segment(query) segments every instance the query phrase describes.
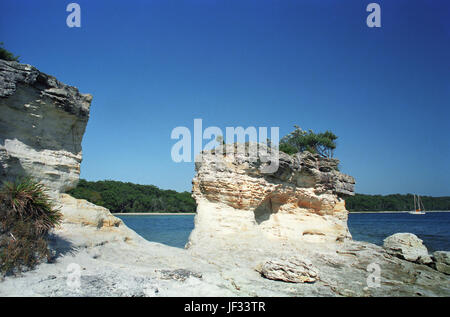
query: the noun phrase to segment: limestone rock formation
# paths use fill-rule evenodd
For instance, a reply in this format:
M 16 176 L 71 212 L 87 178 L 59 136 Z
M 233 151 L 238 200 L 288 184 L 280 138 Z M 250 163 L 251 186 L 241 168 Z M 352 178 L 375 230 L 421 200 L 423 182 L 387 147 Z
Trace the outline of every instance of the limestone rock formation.
M 435 261 L 435 266 L 437 270 L 443 273 L 450 275 L 450 251 L 437 251 L 433 253 L 433 257 Z
M 393 255 L 411 262 L 415 262 L 423 264 L 430 264 L 432 260 L 428 253 L 426 246 L 422 243 L 423 241 L 413 234 L 409 233 L 397 233 L 388 237 L 384 241 L 383 246 L 389 254 Z
M 76 199 L 69 195 L 60 193 L 58 201 L 60 210 L 63 215 L 62 224 L 55 232 L 62 235 L 70 231 L 72 236 L 77 231 L 85 242 L 82 242 L 92 245 L 115 241 L 139 241 L 144 239 L 127 227 L 122 220 L 112 215 L 108 209 L 91 203 L 85 200 Z
M 291 156 L 273 149 L 269 149 L 263 144 L 258 145 L 261 153 L 268 153 L 269 158 L 265 161 L 248 154 L 250 151 L 238 151 L 241 145 L 231 144 L 214 150 L 202 152 L 202 161 L 196 163 L 196 175 L 193 181 L 193 196 L 198 204 L 195 226 L 190 238 L 189 247 L 212 236 L 232 236 L 237 233 L 256 236 L 261 234 L 265 237 L 309 241 L 341 241 L 346 238 L 351 238 L 347 225 L 348 212 L 345 208 L 344 196 L 354 194 L 354 178 L 338 171 L 338 160 L 325 158 L 306 152 Z M 278 157 L 278 170 L 267 173 L 268 167 Z M 256 145 L 249 143 L 247 147 Z
M 11 61 L 0 60 L 0 180 L 11 179 L 27 175 L 32 176 L 44 183 L 54 193 L 67 191 L 75 186 L 79 179 L 80 165 L 82 158 L 81 142 L 89 117 L 89 112 L 92 96 L 88 94 L 80 94 L 77 88 L 66 85 L 60 82 L 55 78 L 41 72 L 32 66 Z
M 69 86 L 29 65 L 0 60 L 0 181 L 11 180 L 24 176 L 31 176 L 46 185 L 50 194 L 60 207 L 63 217 L 63 225 L 55 231 L 61 236 L 78 232 L 80 243 L 93 245 L 118 240 L 129 241 L 133 240 L 138 241 L 142 238 L 125 226 L 121 220 L 115 217 L 106 209 L 61 193 L 75 187 L 79 179 L 80 165 L 82 158 L 81 143 L 89 117 L 89 113 L 92 96 L 87 94 L 80 94 L 77 88 Z

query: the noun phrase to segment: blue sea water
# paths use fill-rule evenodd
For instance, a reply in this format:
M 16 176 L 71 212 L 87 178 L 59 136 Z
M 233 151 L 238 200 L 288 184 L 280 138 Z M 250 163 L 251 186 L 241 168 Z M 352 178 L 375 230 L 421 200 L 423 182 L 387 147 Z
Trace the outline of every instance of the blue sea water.
M 398 232 L 408 232 L 413 233 L 423 240 L 430 252 L 438 250 L 443 250 L 450 251 L 450 212 L 446 212 L 434 213 L 430 212 L 423 215 L 413 215 L 406 213 L 353 213 L 349 214 L 348 226 L 354 240 L 365 241 L 373 243 L 381 246 L 384 238 Z M 191 231 L 194 227 L 194 215 L 121 215 L 117 217 L 122 219 L 126 225 L 148 240 L 157 242 L 176 247 L 183 248 L 187 242 Z
M 348 226 L 354 240 L 365 241 L 379 245 L 383 245 L 383 239 L 395 233 L 402 232 L 408 232 L 417 235 L 423 242 L 430 252 L 439 250 L 450 251 L 450 212 L 429 212 L 423 215 L 414 215 L 407 213 L 349 213 Z
M 157 242 L 176 247 L 183 248 L 188 241 L 189 236 L 194 227 L 194 215 L 118 215 L 117 217 L 123 220 L 126 225 L 147 240 Z

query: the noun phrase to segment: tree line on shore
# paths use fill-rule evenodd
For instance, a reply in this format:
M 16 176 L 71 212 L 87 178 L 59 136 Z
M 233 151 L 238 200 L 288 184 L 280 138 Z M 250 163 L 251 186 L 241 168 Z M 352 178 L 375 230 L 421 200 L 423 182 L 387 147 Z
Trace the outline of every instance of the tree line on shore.
M 163 190 L 153 185 L 143 185 L 117 181 L 107 180 L 94 182 L 81 179 L 76 188 L 68 192 L 72 196 L 79 199 L 85 199 L 97 205 L 107 208 L 112 212 L 117 213 L 146 212 L 195 212 L 196 208 L 196 203 L 189 192 L 179 192 L 172 190 Z
M 189 192 L 177 192 L 173 190 L 163 190 L 153 185 L 142 185 L 125 182 L 107 180 L 94 182 L 81 179 L 77 187 L 68 193 L 79 199 L 85 199 L 95 204 L 107 208 L 112 212 L 120 213 L 143 212 L 174 212 L 178 213 L 195 212 L 196 208 L 196 203 Z M 404 211 L 413 210 L 414 206 L 414 199 L 412 194 L 375 195 L 358 194 L 346 198 L 346 207 L 350 212 L 355 211 Z M 450 210 L 450 197 L 438 197 L 422 196 L 421 198 L 426 210 Z
M 414 198 L 413 194 L 409 194 L 403 195 L 399 194 L 385 195 L 377 195 L 355 194 L 355 196 L 347 197 L 346 199 L 346 207 L 350 212 L 355 211 L 409 211 L 414 209 Z M 441 197 L 421 196 L 422 202 L 426 210 L 450 210 L 450 197 Z

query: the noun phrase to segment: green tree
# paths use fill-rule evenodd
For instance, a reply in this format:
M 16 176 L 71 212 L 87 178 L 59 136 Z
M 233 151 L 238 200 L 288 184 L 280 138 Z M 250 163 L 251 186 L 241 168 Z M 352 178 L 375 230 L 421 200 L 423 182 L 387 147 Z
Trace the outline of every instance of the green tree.
M 125 213 L 130 212 L 194 212 L 196 209 L 196 204 L 190 193 L 186 192 L 181 193 L 171 190 L 162 190 L 152 185 L 142 185 L 109 180 L 103 181 L 91 182 L 81 179 L 77 187 L 68 193 L 76 198 L 85 199 L 96 204 L 107 208 L 112 212 L 121 212 Z
M 16 56 L 4 48 L 4 43 L 2 42 L 0 42 L 0 59 L 1 59 L 9 61 L 15 61 L 19 62 L 19 56 Z
M 413 210 L 413 205 L 414 199 L 412 194 L 400 195 L 402 194 L 386 195 L 387 196 L 377 195 L 356 194 L 347 198 L 346 199 L 346 206 L 349 211 L 406 211 Z M 450 210 L 450 197 L 438 197 L 422 196 L 421 198 L 426 210 Z
M 336 141 L 338 137 L 330 131 L 326 131 L 321 133 L 315 133 L 311 130 L 307 131 L 302 130 L 299 126 L 295 126 L 295 130 L 281 139 L 279 149 L 284 152 L 291 155 L 299 152 L 308 151 L 312 153 L 317 154 L 316 153 L 324 157 L 333 157 L 334 151 L 336 147 Z

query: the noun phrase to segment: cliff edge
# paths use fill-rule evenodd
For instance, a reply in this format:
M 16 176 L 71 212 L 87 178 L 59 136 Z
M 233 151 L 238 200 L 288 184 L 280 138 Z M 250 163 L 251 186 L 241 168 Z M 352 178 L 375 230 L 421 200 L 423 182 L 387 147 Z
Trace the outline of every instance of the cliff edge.
M 54 77 L 41 72 L 33 66 L 12 61 L 0 60 L 0 185 L 3 181 L 12 180 L 25 176 L 30 176 L 46 185 L 50 194 L 57 202 L 63 215 L 63 224 L 56 232 L 60 235 L 64 235 L 82 245 L 117 240 L 142 240 L 139 236 L 125 226 L 121 220 L 111 215 L 108 209 L 91 204 L 83 200 L 78 200 L 64 193 L 77 185 L 79 179 L 82 150 L 81 144 L 89 118 L 90 106 L 92 99 L 91 94 L 81 94 L 78 89 L 60 82 Z
M 89 112 L 92 96 L 88 94 L 81 94 L 77 88 L 63 84 L 54 77 L 41 72 L 32 66 L 12 61 L 0 60 L 0 180 L 10 180 L 27 175 L 32 176 L 44 183 L 51 191 L 57 193 L 66 191 L 76 186 L 79 178 L 82 155 L 81 143 L 89 117 Z

